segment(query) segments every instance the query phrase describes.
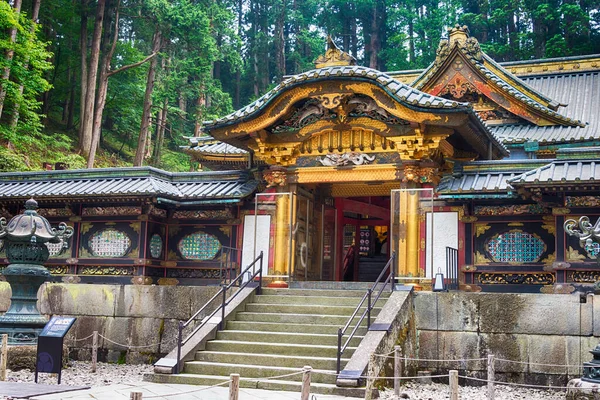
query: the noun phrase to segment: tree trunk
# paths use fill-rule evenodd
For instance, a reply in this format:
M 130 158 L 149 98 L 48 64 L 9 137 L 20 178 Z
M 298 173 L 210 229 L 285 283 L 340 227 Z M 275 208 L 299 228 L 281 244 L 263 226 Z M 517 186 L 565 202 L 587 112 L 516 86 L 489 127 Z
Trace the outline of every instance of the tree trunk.
M 276 62 L 276 69 L 277 67 L 276 76 L 277 82 L 281 82 L 286 71 L 285 52 L 285 38 L 284 34 L 286 11 L 286 0 L 280 0 L 280 6 L 281 8 L 277 19 L 276 26 L 276 56 L 275 54 Z
M 159 168 L 162 155 L 162 148 L 164 144 L 164 135 L 166 127 L 167 122 L 168 108 L 168 99 L 165 98 L 162 108 L 158 113 L 157 120 L 156 139 L 154 148 L 153 161 L 153 165 Z
M 80 108 L 79 131 L 79 142 L 80 150 L 83 148 L 82 144 L 83 140 L 83 120 L 85 115 L 85 111 L 88 73 L 87 68 L 87 14 L 88 0 L 81 0 L 81 5 L 82 9 L 80 25 L 80 49 L 81 79 Z
M 90 59 L 85 100 L 85 107 L 84 114 L 81 121 L 82 125 L 82 135 L 80 144 L 83 156 L 89 158 L 92 145 L 92 138 L 94 118 L 94 109 L 96 93 L 96 84 L 98 72 L 100 53 L 100 49 L 102 30 L 106 0 L 98 0 L 92 42 Z
M 93 110 L 92 133 L 91 140 L 87 162 L 87 168 L 93 168 L 95 157 L 100 139 L 103 110 L 105 106 L 108 86 L 108 80 L 110 68 L 110 64 L 115 50 L 118 37 L 119 11 L 119 3 L 114 6 L 109 0 L 109 4 L 106 10 L 107 17 L 105 21 L 106 26 L 103 30 L 105 39 L 100 41 L 105 44 L 105 47 L 100 65 L 100 72 L 98 80 L 98 84 L 97 93 Z M 110 39 L 112 20 L 112 8 L 115 8 L 115 12 L 113 32 L 113 39 L 111 43 Z
M 10 62 L 14 56 L 14 50 L 10 49 L 6 55 L 6 59 L 8 66 L 4 68 L 2 75 L 2 81 L 8 81 L 10 77 L 11 70 L 10 66 Z M 3 109 L 6 96 L 6 87 L 0 84 L 0 119 L 2 116 Z M 10 28 L 9 36 L 9 40 L 11 44 L 16 42 L 17 31 L 17 27 Z M 22 0 L 15 0 L 13 8 L 16 14 L 19 15 L 21 10 Z
M 32 15 L 32 20 L 31 33 L 34 34 L 36 26 L 40 8 L 41 0 L 34 0 L 33 4 Z M 17 126 L 20 114 L 19 108 L 19 104 L 15 103 L 11 120 L 10 125 L 13 129 Z M 20 83 L 19 90 L 19 98 L 23 95 L 24 89 L 24 85 Z M 24 69 L 28 69 L 29 65 L 29 60 L 25 60 Z
M 147 82 L 143 106 L 143 111 L 140 132 L 134 162 L 134 166 L 142 166 L 147 149 L 146 149 L 148 142 L 150 120 L 151 116 L 152 100 L 152 94 L 154 86 L 156 73 L 157 58 L 153 57 L 150 63 L 147 78 Z M 156 54 L 160 49 L 162 40 L 160 31 L 157 24 L 153 40 L 153 53 Z

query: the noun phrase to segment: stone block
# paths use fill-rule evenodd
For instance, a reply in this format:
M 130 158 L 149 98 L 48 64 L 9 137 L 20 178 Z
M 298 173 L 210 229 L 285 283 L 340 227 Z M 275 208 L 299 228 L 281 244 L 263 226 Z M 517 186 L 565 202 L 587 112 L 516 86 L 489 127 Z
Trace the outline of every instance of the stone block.
M 552 335 L 588 335 L 592 333 L 591 328 L 589 325 L 589 305 L 580 303 L 580 299 L 579 294 L 554 294 L 542 295 L 528 294 L 526 295 L 521 295 L 525 309 L 519 316 L 515 333 L 539 334 Z M 587 319 L 582 318 L 587 314 Z
M 115 316 L 120 317 L 172 318 L 187 319 L 192 308 L 192 287 L 162 286 L 132 285 L 126 285 L 119 288 L 119 293 Z
M 130 340 L 131 325 L 133 322 L 133 318 L 123 317 L 114 317 L 112 318 L 106 318 L 103 336 L 105 337 L 99 339 L 99 346 L 109 350 L 109 352 L 113 350 L 116 351 L 125 351 L 128 349 L 128 345 L 133 344 Z
M 527 364 L 517 363 L 511 361 L 524 361 L 528 359 L 528 341 L 526 335 L 502 334 L 482 334 L 481 357 L 487 357 L 488 354 L 493 354 L 496 359 L 508 360 L 504 361 L 497 360 L 496 365 L 496 371 L 511 373 L 520 373 L 527 372 Z
M 219 292 L 221 288 L 218 286 L 192 286 L 190 289 L 190 298 L 191 302 L 190 313 L 183 319 L 187 319 L 206 304 L 213 296 Z M 222 298 L 219 295 L 206 309 L 198 318 L 202 318 L 216 309 L 222 302 Z M 234 288 L 228 293 L 228 297 L 232 295 L 238 289 Z
M 43 314 L 56 315 L 68 315 L 77 316 L 81 315 L 96 316 L 114 316 L 117 291 L 118 285 L 104 285 L 96 284 L 92 285 L 53 283 L 45 283 L 40 290 L 40 312 Z
M 485 370 L 485 361 L 450 361 L 453 360 L 460 360 L 475 359 L 485 357 L 481 355 L 481 336 L 474 332 L 467 332 L 419 331 L 418 338 L 418 345 L 419 351 L 418 358 L 424 360 L 450 360 L 446 362 L 423 361 L 419 362 L 419 368 L 431 370 L 444 369 L 454 369 Z
M 529 361 L 529 373 L 535 373 L 563 375 L 567 373 L 567 348 L 566 337 L 562 336 L 534 335 L 527 335 L 528 345 L 528 358 L 522 360 Z M 553 364 L 557 366 L 543 365 L 538 364 Z
M 478 305 L 479 297 L 477 293 L 472 293 L 450 292 L 444 293 L 420 292 L 414 297 L 415 311 L 415 318 L 417 329 L 452 331 L 465 331 L 476 332 L 478 329 Z
M 87 348 L 91 349 L 93 342 L 93 338 L 91 336 L 94 331 L 98 331 L 99 335 L 103 335 L 105 334 L 104 330 L 106 325 L 106 319 L 111 317 L 87 316 L 78 316 L 73 326 L 70 330 L 65 338 L 65 341 L 70 347 Z M 101 339 L 99 336 L 99 344 Z
M 155 354 L 158 353 L 161 341 L 162 326 L 162 319 L 154 318 L 132 318 L 130 325 L 130 331 L 128 336 L 129 342 L 132 347 L 131 350 L 135 352 L 150 354 L 151 353 Z

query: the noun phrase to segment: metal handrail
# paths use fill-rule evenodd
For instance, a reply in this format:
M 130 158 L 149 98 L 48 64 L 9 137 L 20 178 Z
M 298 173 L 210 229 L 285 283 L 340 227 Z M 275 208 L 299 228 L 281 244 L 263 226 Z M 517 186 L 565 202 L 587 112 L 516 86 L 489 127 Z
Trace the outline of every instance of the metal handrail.
M 357 306 L 355 310 L 344 327 L 338 329 L 337 371 L 339 375 L 341 368 L 341 356 L 348 346 L 351 340 L 354 336 L 360 325 L 366 317 L 367 319 L 367 330 L 371 324 L 371 312 L 384 290 L 388 283 L 390 283 L 392 293 L 394 291 L 395 275 L 394 268 L 395 252 L 392 252 L 391 256 L 375 282 L 371 288 L 369 288 Z M 344 344 L 342 345 L 343 336 L 362 307 L 366 300 L 367 302 L 367 306 L 352 330 Z M 372 301 L 372 296 L 378 284 L 380 284 L 382 277 L 389 271 L 389 274 L 379 289 L 374 301 Z
M 216 330 L 222 330 L 224 326 L 225 316 L 225 307 L 230 304 L 235 297 L 259 275 L 259 279 L 257 289 L 257 295 L 261 293 L 262 280 L 263 252 L 261 251 L 258 257 L 250 264 L 234 279 L 227 285 L 222 285 L 220 290 L 185 322 L 179 320 L 177 348 L 177 361 L 175 373 L 180 373 L 181 353 L 182 347 L 202 328 L 206 325 L 211 318 L 221 311 L 221 320 Z M 219 297 L 220 295 L 222 299 L 220 306 L 215 309 L 212 313 L 203 319 L 185 339 L 182 338 L 184 329 L 190 325 L 211 303 Z M 233 287 L 239 280 L 238 289 L 231 297 L 227 298 L 227 291 Z M 259 262 L 260 268 L 251 275 L 249 269 L 253 267 Z M 246 274 L 250 275 L 247 281 L 243 283 L 243 278 Z
M 223 284 L 229 283 L 232 276 L 231 272 L 235 275 L 235 268 L 230 268 L 232 252 L 234 254 L 240 251 L 242 249 L 233 247 L 225 246 L 221 246 L 221 250 L 223 255 L 220 259 L 219 264 L 220 274 L 219 272 L 220 279 Z M 225 258 L 225 260 L 222 259 Z

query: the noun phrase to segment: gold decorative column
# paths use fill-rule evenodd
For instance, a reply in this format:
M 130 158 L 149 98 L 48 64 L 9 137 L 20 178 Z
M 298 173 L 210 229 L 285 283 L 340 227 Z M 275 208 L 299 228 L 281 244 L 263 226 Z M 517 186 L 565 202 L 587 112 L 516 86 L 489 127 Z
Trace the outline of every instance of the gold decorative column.
M 290 198 L 289 194 L 276 194 L 276 219 L 274 259 L 274 274 L 283 276 L 289 273 L 288 266 L 289 259 L 290 231 Z
M 399 203 L 398 244 L 397 243 L 399 263 L 399 269 L 398 273 L 403 276 L 419 276 L 419 218 L 418 214 L 419 208 L 419 193 L 416 191 L 412 191 L 408 188 L 400 191 L 398 199 Z
M 415 277 L 419 276 L 419 196 L 419 192 L 409 190 L 407 193 L 407 214 L 406 218 L 408 222 L 407 230 L 406 247 L 407 256 L 406 263 L 408 274 Z

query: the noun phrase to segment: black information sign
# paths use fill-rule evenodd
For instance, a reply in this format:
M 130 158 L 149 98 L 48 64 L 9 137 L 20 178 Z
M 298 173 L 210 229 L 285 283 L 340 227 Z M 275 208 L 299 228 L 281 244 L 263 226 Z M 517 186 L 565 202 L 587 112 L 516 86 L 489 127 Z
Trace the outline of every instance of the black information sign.
M 77 318 L 72 317 L 57 317 L 55 316 L 47 323 L 38 338 L 35 378 L 37 384 L 39 372 L 46 373 L 58 373 L 58 385 L 61 381 L 63 349 L 63 339 Z

